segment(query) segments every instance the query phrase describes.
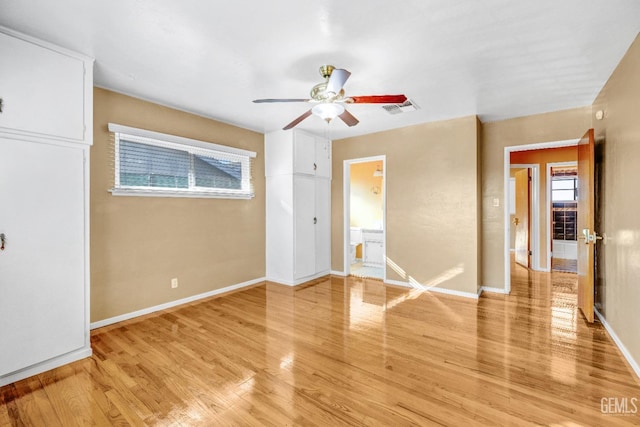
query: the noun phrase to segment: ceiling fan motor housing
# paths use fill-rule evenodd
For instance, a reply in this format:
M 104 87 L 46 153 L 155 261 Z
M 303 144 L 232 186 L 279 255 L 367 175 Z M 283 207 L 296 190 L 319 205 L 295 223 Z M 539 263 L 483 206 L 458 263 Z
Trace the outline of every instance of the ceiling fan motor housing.
M 320 102 L 332 102 L 341 99 L 344 95 L 344 89 L 341 89 L 339 93 L 337 94 L 331 92 L 327 92 L 327 86 L 328 82 L 323 82 L 315 85 L 312 89 L 310 93 L 310 97 L 314 100 Z

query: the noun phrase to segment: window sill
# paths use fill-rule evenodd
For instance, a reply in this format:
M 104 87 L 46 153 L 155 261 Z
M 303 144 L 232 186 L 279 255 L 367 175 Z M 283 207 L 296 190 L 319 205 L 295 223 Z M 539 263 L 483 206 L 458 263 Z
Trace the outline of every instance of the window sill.
M 152 190 L 144 189 L 131 189 L 125 188 L 118 189 L 115 188 L 108 190 L 113 196 L 129 196 L 152 197 L 166 197 L 189 198 L 211 198 L 234 199 L 251 199 L 255 197 L 254 193 L 249 194 L 243 193 L 210 192 L 186 191 L 182 191 L 163 189 L 156 189 Z

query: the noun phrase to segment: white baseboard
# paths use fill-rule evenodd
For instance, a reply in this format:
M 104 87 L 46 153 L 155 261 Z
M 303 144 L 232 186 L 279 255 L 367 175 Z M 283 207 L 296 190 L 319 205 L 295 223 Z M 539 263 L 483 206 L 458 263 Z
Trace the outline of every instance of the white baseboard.
M 629 364 L 635 373 L 638 378 L 640 378 L 640 365 L 634 359 L 617 335 L 608 323 L 604 317 L 594 306 L 594 312 L 602 324 Z
M 426 290 L 426 291 L 439 293 L 457 296 L 474 299 L 478 299 L 478 293 L 465 292 L 461 291 L 453 290 L 437 287 L 428 287 L 424 286 L 416 289 Z M 393 285 L 411 288 L 417 288 L 408 282 L 386 279 L 383 283 Z
M 292 281 L 286 279 L 278 278 L 267 277 L 265 280 L 275 283 L 290 286 L 295 286 L 329 275 L 334 273 L 329 270 L 322 272 Z
M 409 288 L 413 288 L 409 282 L 386 279 L 388 280 L 384 280 L 384 283 L 387 284 L 404 287 Z
M 346 274 L 342 271 L 337 271 L 331 270 L 330 274 L 333 275 L 339 276 L 346 277 Z
M 483 292 L 493 293 L 504 294 L 508 294 L 504 288 L 497 288 L 493 287 L 481 286 L 481 288 L 479 290 L 479 294 L 481 294 Z
M 154 306 L 132 312 L 106 319 L 94 322 L 90 324 L 90 329 L 95 329 L 144 315 L 170 308 L 195 301 L 231 291 L 254 285 L 265 281 L 265 278 L 263 277 L 218 289 L 177 300 Z
M 38 374 L 73 362 L 82 359 L 92 356 L 92 351 L 91 347 L 87 345 L 87 346 L 46 361 L 15 372 L 10 373 L 4 376 L 0 376 L 0 387 Z

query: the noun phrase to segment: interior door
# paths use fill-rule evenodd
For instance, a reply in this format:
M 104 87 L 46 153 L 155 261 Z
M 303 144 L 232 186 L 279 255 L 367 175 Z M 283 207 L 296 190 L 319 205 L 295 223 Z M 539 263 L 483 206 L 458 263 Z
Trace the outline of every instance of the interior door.
M 331 250 L 331 224 L 330 189 L 331 183 L 329 179 L 315 178 L 315 213 L 316 217 L 315 232 L 315 273 L 329 272 L 331 262 L 330 258 Z
M 0 232 L 6 235 L 5 249 L 0 254 L 0 375 L 4 375 L 83 347 L 85 343 L 84 230 L 84 152 L 80 149 L 32 142 L 0 139 Z
M 594 185 L 594 130 L 590 129 L 582 138 L 578 145 L 578 198 L 577 221 L 579 236 L 577 256 L 578 282 L 578 306 L 589 323 L 594 321 L 594 313 L 593 309 L 594 301 L 595 243 L 597 236 L 594 230 L 595 214 Z
M 527 167 L 515 173 L 516 197 L 515 203 L 516 211 L 514 222 L 516 226 L 515 229 L 515 261 L 522 266 L 529 268 L 530 264 L 530 258 L 529 254 L 530 248 L 529 228 L 530 198 L 530 171 Z
M 294 177 L 294 272 L 295 279 L 301 278 L 312 275 L 316 272 L 315 236 L 316 228 L 314 223 L 315 211 L 315 178 L 311 176 L 301 176 L 299 175 Z

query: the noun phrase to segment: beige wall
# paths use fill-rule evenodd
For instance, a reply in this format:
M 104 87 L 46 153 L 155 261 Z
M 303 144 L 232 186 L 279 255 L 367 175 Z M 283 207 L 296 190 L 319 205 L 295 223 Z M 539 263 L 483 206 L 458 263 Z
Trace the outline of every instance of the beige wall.
M 547 163 L 577 161 L 577 146 L 546 149 L 520 151 L 511 153 L 510 158 L 511 164 L 538 164 L 540 176 L 539 179 L 539 214 L 540 228 L 539 233 L 540 255 L 540 269 L 551 269 L 547 264 L 548 251 L 547 250 L 551 227 L 549 227 L 550 216 L 550 212 L 547 208 Z
M 377 225 L 381 225 L 383 220 L 383 177 L 372 176 L 376 168 L 383 169 L 381 160 L 372 162 L 358 163 L 351 165 L 350 191 L 350 222 L 352 227 L 374 228 L 378 228 Z M 379 191 L 376 195 L 372 190 L 373 187 L 377 187 Z
M 94 92 L 94 145 L 91 149 L 91 249 L 91 322 L 97 321 L 265 276 L 265 200 L 263 135 L 105 90 L 96 88 Z M 114 138 L 106 129 L 109 122 L 246 149 L 257 152 L 253 176 L 256 198 L 249 200 L 113 196 L 107 191 L 113 186 L 113 163 L 110 145 Z M 179 278 L 179 288 L 170 289 L 170 279 Z
M 638 184 L 640 177 L 640 36 L 638 36 L 594 102 L 593 111 L 603 110 L 606 117 L 602 120 L 593 119 L 596 139 L 596 186 L 599 190 L 599 203 L 596 209 L 596 232 L 612 237 L 606 245 L 598 244 L 598 264 L 604 267 L 599 269 L 596 284 L 596 305 L 636 362 L 640 365 L 640 318 L 638 311 L 640 304 L 640 200 L 638 194 Z
M 332 213 L 332 270 L 342 271 L 344 266 L 343 255 L 343 161 L 386 154 L 387 206 L 386 224 L 387 258 L 399 265 L 394 269 L 387 263 L 387 279 L 402 281 L 414 280 L 423 285 L 438 284 L 439 287 L 476 294 L 479 280 L 479 195 L 478 122 L 475 116 L 420 125 L 358 137 L 334 141 L 333 146 Z
M 482 285 L 497 288 L 504 288 L 505 249 L 504 244 L 505 233 L 504 214 L 504 147 L 546 142 L 559 141 L 580 138 L 591 126 L 591 106 L 517 118 L 503 121 L 484 123 L 482 127 L 482 231 L 483 235 L 482 244 Z M 499 208 L 494 206 L 492 201 L 497 198 L 500 202 Z

